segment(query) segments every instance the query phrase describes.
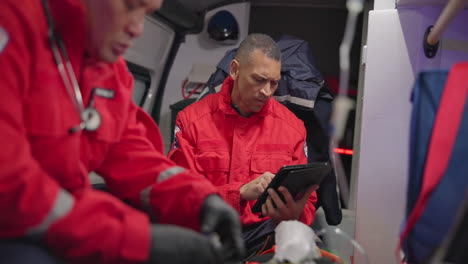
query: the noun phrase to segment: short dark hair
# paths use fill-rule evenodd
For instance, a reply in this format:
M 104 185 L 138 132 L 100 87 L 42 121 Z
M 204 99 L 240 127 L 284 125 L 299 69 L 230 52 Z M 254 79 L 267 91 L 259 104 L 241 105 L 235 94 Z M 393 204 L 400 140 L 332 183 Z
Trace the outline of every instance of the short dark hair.
M 264 53 L 268 58 L 278 61 L 280 61 L 281 57 L 281 52 L 278 46 L 274 40 L 269 36 L 265 34 L 255 33 L 247 36 L 241 43 L 238 49 L 235 57 L 238 61 L 242 61 L 249 58 L 250 54 L 256 49 L 258 49 Z

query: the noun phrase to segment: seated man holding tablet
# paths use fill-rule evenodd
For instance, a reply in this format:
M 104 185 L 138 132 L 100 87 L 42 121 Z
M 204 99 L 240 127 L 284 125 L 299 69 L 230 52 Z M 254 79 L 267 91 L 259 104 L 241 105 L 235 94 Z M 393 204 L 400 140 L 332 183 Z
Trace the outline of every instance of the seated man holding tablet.
M 286 165 L 307 164 L 306 130 L 303 123 L 290 111 L 271 97 L 277 88 L 281 75 L 280 51 L 274 40 L 264 34 L 251 34 L 242 42 L 230 66 L 230 76 L 225 80 L 219 93 L 209 95 L 179 112 L 176 122 L 174 143 L 168 156 L 180 165 L 192 169 L 210 180 L 216 187 L 222 198 L 239 212 L 244 228 L 244 236 L 248 253 L 253 254 L 273 243 L 274 237 L 273 233 L 277 223 L 284 220 L 298 220 L 310 226 L 315 218 L 316 184 L 302 191 L 302 197 L 293 197 L 285 187 L 279 187 L 277 192 L 271 189 L 262 210 L 265 217 L 261 217 L 261 212 L 254 213 L 251 209 L 270 183 L 280 168 Z M 279 195 L 286 197 L 284 203 Z

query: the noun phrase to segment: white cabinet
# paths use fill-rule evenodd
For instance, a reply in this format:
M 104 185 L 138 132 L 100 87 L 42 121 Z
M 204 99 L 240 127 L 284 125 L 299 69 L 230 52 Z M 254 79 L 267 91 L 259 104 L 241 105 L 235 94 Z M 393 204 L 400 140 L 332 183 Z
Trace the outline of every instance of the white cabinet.
M 398 8 L 390 8 L 371 11 L 369 16 L 367 42 L 367 53 L 362 101 L 361 127 L 358 168 L 355 239 L 366 249 L 371 263 L 397 263 L 394 252 L 396 247 L 405 210 L 408 163 L 410 113 L 412 108 L 410 99 L 413 84 L 416 76 L 420 71 L 434 69 L 448 69 L 455 63 L 468 60 L 468 10 L 464 9 L 452 20 L 442 35 L 441 45 L 437 54 L 433 59 L 426 58 L 423 51 L 423 43 L 424 33 L 427 27 L 435 24 L 443 9 L 446 1 L 424 0 L 398 0 Z M 391 4 L 383 0 L 375 0 L 380 7 Z M 435 6 L 430 2 L 439 3 Z

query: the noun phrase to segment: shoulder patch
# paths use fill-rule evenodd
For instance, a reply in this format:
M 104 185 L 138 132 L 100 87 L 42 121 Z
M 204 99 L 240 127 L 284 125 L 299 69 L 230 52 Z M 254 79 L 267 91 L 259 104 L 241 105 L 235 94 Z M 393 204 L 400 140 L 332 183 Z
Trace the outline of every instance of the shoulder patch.
M 174 129 L 174 138 L 173 145 L 172 149 L 174 150 L 178 148 L 179 147 L 178 144 L 179 146 L 178 142 L 177 135 L 181 130 L 180 127 L 176 125 Z
M 307 159 L 308 157 L 308 147 L 307 142 L 304 142 L 304 146 L 303 147 L 305 156 L 306 156 Z
M 4 30 L 1 26 L 0 29 L 0 53 L 2 52 L 7 45 L 9 41 L 9 36 L 5 29 Z

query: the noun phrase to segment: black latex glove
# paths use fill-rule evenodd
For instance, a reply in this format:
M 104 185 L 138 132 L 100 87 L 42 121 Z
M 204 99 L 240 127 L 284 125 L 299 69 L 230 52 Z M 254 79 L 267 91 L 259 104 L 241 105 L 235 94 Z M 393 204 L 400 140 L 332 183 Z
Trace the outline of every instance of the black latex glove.
M 188 263 L 195 264 L 222 264 L 223 262 L 222 252 L 218 249 L 217 250 L 209 237 L 191 230 L 169 225 L 152 225 L 151 230 L 151 235 L 150 258 L 147 264 L 184 264 Z
M 216 234 L 218 235 L 221 243 L 224 261 L 234 261 L 243 259 L 245 252 L 244 242 L 242 236 L 242 232 L 240 220 L 238 213 L 229 205 L 222 200 L 223 199 L 216 195 L 209 195 L 204 201 L 202 206 L 200 215 L 201 219 L 201 231 L 205 234 L 209 236 Z

